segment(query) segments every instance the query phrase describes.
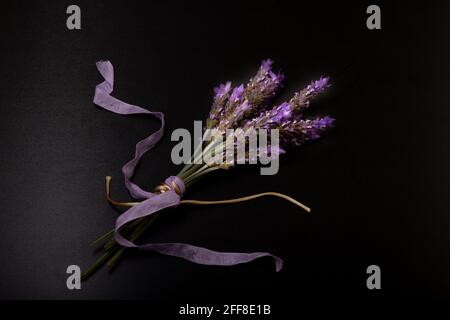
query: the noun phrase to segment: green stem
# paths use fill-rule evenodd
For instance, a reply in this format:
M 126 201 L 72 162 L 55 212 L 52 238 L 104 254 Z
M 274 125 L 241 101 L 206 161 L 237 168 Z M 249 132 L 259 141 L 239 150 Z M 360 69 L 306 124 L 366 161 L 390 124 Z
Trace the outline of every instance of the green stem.
M 133 229 L 139 225 L 142 221 L 142 217 L 141 219 L 134 220 L 134 221 L 124 226 L 122 230 L 121 229 L 121 233 L 126 235 L 131 233 Z M 115 237 L 112 237 L 104 246 L 104 250 L 107 251 L 115 244 L 118 243 L 115 241 Z M 115 229 L 112 230 L 115 231 Z
M 189 177 L 189 179 L 184 183 L 186 183 L 186 187 L 188 187 L 192 185 L 194 183 L 200 178 L 204 175 L 208 173 L 222 168 L 219 167 L 217 166 L 213 167 L 209 167 L 209 168 Z
M 203 164 L 192 164 L 189 169 L 184 172 L 181 176 L 179 176 L 183 181 L 193 173 L 199 168 L 203 166 Z
M 183 179 L 183 177 L 186 171 L 192 167 L 192 164 L 190 163 L 186 164 L 185 164 L 182 169 L 177 175 L 179 177 L 182 179 Z
M 82 281 L 86 280 L 99 268 L 119 249 L 118 245 L 115 249 L 104 253 L 101 257 L 92 264 L 86 271 L 82 273 L 81 278 Z
M 194 177 L 195 177 L 205 170 L 209 168 L 210 167 L 206 164 L 204 165 L 194 172 L 189 176 L 184 179 L 185 183 L 189 182 Z
M 186 164 L 182 169 L 177 175 L 177 176 L 182 177 L 187 170 L 191 168 L 194 163 L 194 159 L 199 155 L 202 150 L 203 145 L 203 141 L 201 141 L 197 146 L 192 156 L 191 155 L 190 163 Z
M 135 230 L 132 234 L 130 240 L 130 241 L 134 242 L 133 241 L 137 240 L 137 238 L 141 236 L 144 231 L 155 221 L 158 215 L 159 214 L 154 214 L 154 215 L 144 218 L 142 222 Z M 112 268 L 121 256 L 125 250 L 126 248 L 127 247 L 122 247 L 121 249 L 117 251 L 111 259 L 107 262 L 107 266 L 111 268 Z
M 108 238 L 112 237 L 114 233 L 114 231 L 116 230 L 112 229 L 97 239 L 92 242 L 91 241 L 91 246 L 96 247 L 99 245 Z

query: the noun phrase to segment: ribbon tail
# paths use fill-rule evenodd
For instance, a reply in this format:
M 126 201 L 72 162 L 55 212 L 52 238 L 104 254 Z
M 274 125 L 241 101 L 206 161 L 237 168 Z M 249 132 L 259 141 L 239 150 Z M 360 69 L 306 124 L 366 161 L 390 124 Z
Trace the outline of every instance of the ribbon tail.
M 178 257 L 199 264 L 207 265 L 228 266 L 251 262 L 256 259 L 264 257 L 271 257 L 275 263 L 275 267 L 277 272 L 281 270 L 283 265 L 283 260 L 278 257 L 266 252 L 243 253 L 223 252 L 219 252 L 201 247 L 183 243 L 158 243 L 156 244 L 149 244 L 141 246 L 140 249 L 155 251 L 162 254 Z
M 277 272 L 281 270 L 283 262 L 280 258 L 266 252 L 244 253 L 220 252 L 215 251 L 201 247 L 183 243 L 153 243 L 142 245 L 138 245 L 124 238 L 120 233 L 120 229 L 126 224 L 137 219 L 149 216 L 162 209 L 177 206 L 180 202 L 180 196 L 173 190 L 159 194 L 136 205 L 125 212 L 116 220 L 115 235 L 116 240 L 120 245 L 131 248 L 138 248 L 143 250 L 154 251 L 166 255 L 178 257 L 198 264 L 209 265 L 228 266 L 251 262 L 256 259 L 264 257 L 271 257 L 274 261 Z
M 164 128 L 165 124 L 164 119 L 164 114 L 160 112 L 153 112 L 135 105 L 129 104 L 118 99 L 110 95 L 113 91 L 114 81 L 114 68 L 110 61 L 100 61 L 95 64 L 99 72 L 103 77 L 105 81 L 96 86 L 95 95 L 93 101 L 95 104 L 107 110 L 115 113 L 124 115 L 137 114 L 149 114 L 158 118 L 161 124 L 158 130 L 146 138 L 140 141 L 136 144 L 135 157 L 124 165 L 122 168 L 125 180 L 125 184 L 132 197 L 138 199 L 145 199 L 153 197 L 155 195 L 142 189 L 131 181 L 132 176 L 139 161 L 143 154 L 152 149 L 161 138 L 164 132 Z
M 146 200 L 131 208 L 119 216 L 116 221 L 115 228 L 115 238 L 118 243 L 123 246 L 128 247 L 140 247 L 132 242 L 124 238 L 120 233 L 120 229 L 126 224 L 137 219 L 143 218 L 151 215 L 161 210 L 169 207 L 173 207 L 179 204 L 180 200 L 180 197 L 175 191 L 171 190 L 170 191 L 155 195 L 151 198 Z

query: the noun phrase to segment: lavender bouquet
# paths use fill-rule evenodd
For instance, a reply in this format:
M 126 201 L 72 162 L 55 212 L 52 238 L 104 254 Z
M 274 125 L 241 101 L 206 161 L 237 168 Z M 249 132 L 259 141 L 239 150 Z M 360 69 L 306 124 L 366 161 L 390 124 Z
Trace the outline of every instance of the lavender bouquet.
M 247 253 L 231 253 L 219 252 L 182 243 L 165 243 L 138 245 L 134 243 L 155 220 L 163 209 L 183 204 L 195 204 L 200 205 L 233 203 L 245 201 L 264 196 L 274 196 L 283 198 L 308 211 L 308 207 L 286 195 L 274 192 L 267 192 L 235 199 L 212 201 L 188 200 L 182 198 L 188 188 L 202 177 L 213 171 L 230 168 L 239 163 L 256 163 L 258 157 L 264 156 L 273 159 L 284 153 L 289 149 L 320 137 L 322 133 L 332 126 L 334 121 L 331 117 L 303 118 L 302 113 L 309 105 L 312 99 L 329 87 L 329 77 L 324 77 L 312 82 L 293 96 L 289 101 L 276 105 L 271 104 L 272 100 L 281 86 L 284 76 L 280 73 L 272 72 L 272 60 L 264 60 L 256 74 L 246 85 L 232 86 L 230 81 L 215 88 L 212 106 L 204 128 L 204 134 L 193 154 L 178 174 L 170 177 L 156 187 L 153 193 L 143 190 L 130 180 L 134 173 L 135 167 L 143 154 L 154 147 L 162 136 L 164 127 L 164 114 L 157 112 L 151 112 L 143 108 L 128 104 L 115 98 L 110 95 L 113 90 L 114 76 L 112 64 L 107 61 L 97 62 L 97 68 L 106 81 L 96 87 L 94 103 L 103 108 L 119 114 L 151 114 L 161 120 L 161 128 L 157 131 L 137 144 L 135 157 L 122 168 L 126 186 L 132 197 L 142 201 L 132 202 L 120 202 L 112 199 L 109 186 L 112 178 L 106 176 L 106 190 L 108 202 L 116 206 L 130 208 L 117 218 L 115 228 L 93 242 L 94 246 L 103 246 L 103 255 L 89 268 L 83 274 L 84 280 L 105 263 L 110 267 L 114 266 L 126 248 L 136 247 L 182 258 L 201 264 L 218 265 L 232 265 L 248 262 L 260 257 L 269 256 L 273 258 L 278 272 L 282 266 L 282 259 L 265 252 Z M 270 140 L 264 145 L 252 144 L 244 138 L 252 131 L 269 130 L 276 133 L 277 141 Z M 212 131 L 215 138 L 209 140 L 204 137 L 211 136 Z M 204 161 L 212 158 L 219 161 Z

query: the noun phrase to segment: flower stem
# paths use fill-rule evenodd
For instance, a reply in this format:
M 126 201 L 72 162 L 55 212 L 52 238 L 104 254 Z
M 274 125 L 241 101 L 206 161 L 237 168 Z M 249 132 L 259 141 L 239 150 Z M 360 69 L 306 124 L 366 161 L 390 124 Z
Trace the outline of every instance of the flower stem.
M 142 235 L 142 234 L 156 219 L 158 215 L 159 214 L 154 214 L 153 216 L 147 217 L 143 219 L 142 220 L 140 224 L 131 235 L 130 241 L 136 241 L 138 237 Z M 112 268 L 121 256 L 125 250 L 127 248 L 125 247 L 121 247 L 107 263 L 108 268 Z
M 112 237 L 114 234 L 115 229 L 111 229 L 106 233 L 92 242 L 91 241 L 91 246 L 96 247 L 106 240 L 108 238 Z
M 97 260 L 84 272 L 82 273 L 81 278 L 82 281 L 86 280 L 99 268 L 120 248 L 117 245 L 113 250 L 106 252 Z
M 185 182 L 186 186 L 187 187 L 191 186 L 194 183 L 200 178 L 204 175 L 208 173 L 222 168 L 216 166 L 212 167 L 207 167 L 209 168 L 201 171 L 202 172 L 198 172 L 188 178 L 190 179 Z

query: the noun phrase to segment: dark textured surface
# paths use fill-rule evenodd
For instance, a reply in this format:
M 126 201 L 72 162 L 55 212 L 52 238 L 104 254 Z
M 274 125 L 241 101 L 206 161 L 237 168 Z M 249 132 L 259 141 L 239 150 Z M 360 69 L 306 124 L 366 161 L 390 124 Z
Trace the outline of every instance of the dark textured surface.
M 365 28 L 365 9 L 369 3 L 327 4 L 322 2 L 253 4 L 139 2 L 76 1 L 82 11 L 82 31 L 68 31 L 65 26 L 67 1 L 2 2 L 1 36 L 0 199 L 0 299 L 138 299 L 195 301 L 272 301 L 291 298 L 307 300 L 322 297 L 349 299 L 395 298 L 411 296 L 446 297 L 450 283 L 449 268 L 449 109 L 448 105 L 450 24 L 445 17 L 448 5 L 382 4 L 382 31 L 370 31 Z M 261 59 L 271 57 L 286 74 L 286 85 L 277 101 L 287 98 L 297 89 L 324 73 L 331 76 L 334 87 L 311 107 L 311 112 L 335 116 L 337 125 L 324 139 L 307 145 L 284 156 L 277 176 L 260 176 L 256 168 L 234 170 L 210 176 L 189 191 L 188 198 L 219 199 L 272 190 L 284 192 L 313 207 L 313 213 L 309 215 L 278 199 L 262 199 L 236 205 L 208 207 L 182 207 L 160 219 L 147 237 L 149 241 L 184 241 L 218 250 L 239 251 L 268 251 L 285 259 L 285 269 L 276 275 L 270 259 L 228 268 L 201 266 L 175 258 L 131 251 L 112 274 L 102 269 L 76 292 L 65 289 L 66 267 L 74 263 L 86 268 L 97 257 L 87 244 L 113 225 L 116 213 L 104 199 L 104 176 L 113 175 L 113 191 L 117 198 L 127 199 L 120 168 L 133 155 L 135 143 L 159 127 L 154 119 L 143 117 L 121 117 L 93 106 L 94 87 L 101 79 L 95 68 L 95 61 L 108 58 L 116 67 L 115 95 L 128 102 L 164 112 L 168 120 L 166 138 L 144 158 L 134 180 L 148 189 L 179 170 L 170 162 L 170 132 L 177 127 L 193 128 L 193 120 L 204 120 L 210 107 L 213 86 L 226 80 L 245 81 L 255 72 Z M 367 265 L 378 264 L 382 271 L 382 291 L 370 293 L 365 286 Z

